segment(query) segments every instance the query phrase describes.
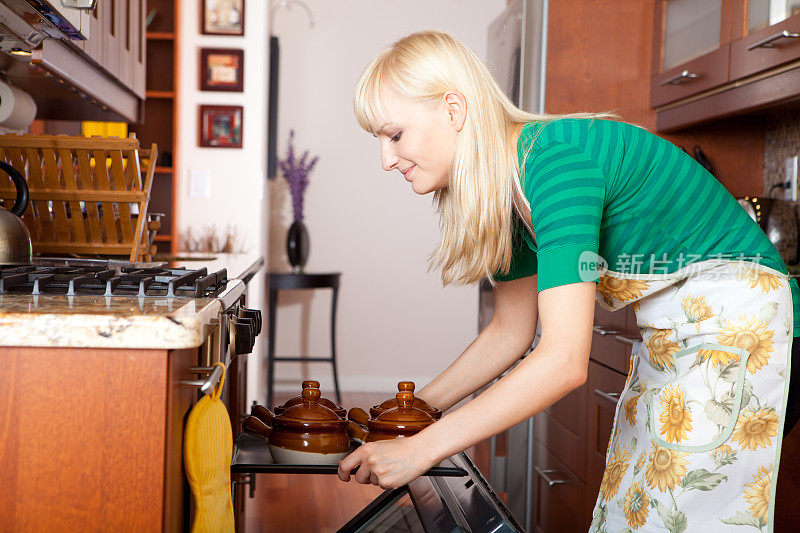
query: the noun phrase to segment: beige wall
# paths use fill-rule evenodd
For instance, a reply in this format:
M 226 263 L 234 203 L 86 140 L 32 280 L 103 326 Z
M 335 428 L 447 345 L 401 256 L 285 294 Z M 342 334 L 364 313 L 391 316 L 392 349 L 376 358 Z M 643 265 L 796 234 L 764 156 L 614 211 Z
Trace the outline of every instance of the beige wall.
M 264 182 L 266 171 L 266 118 L 268 67 L 266 29 L 268 22 L 268 3 L 264 0 L 246 1 L 245 37 L 199 35 L 199 1 L 181 0 L 181 16 L 180 24 L 181 33 L 179 130 L 176 142 L 179 146 L 180 159 L 176 174 L 178 181 L 178 217 L 180 230 L 184 232 L 189 225 L 197 229 L 211 224 L 222 230 L 228 226 L 236 227 L 248 249 L 266 253 L 266 231 L 267 207 Z M 200 47 L 233 48 L 244 49 L 244 93 L 200 92 L 198 80 L 199 52 Z M 240 105 L 244 106 L 243 145 L 242 149 L 198 148 L 198 108 L 199 104 Z M 210 198 L 189 197 L 189 175 L 193 169 L 210 171 Z M 260 391 L 264 390 L 264 371 L 256 364 L 250 364 L 248 380 L 248 402 L 259 397 Z M 249 294 L 251 307 L 264 307 L 263 273 L 251 283 Z M 260 335 L 254 354 L 265 350 L 266 335 Z
M 426 257 L 438 241 L 439 231 L 430 196 L 417 197 L 398 172 L 386 173 L 380 167 L 378 142 L 358 127 L 352 112 L 352 89 L 362 69 L 381 47 L 410 32 L 433 28 L 451 32 L 485 58 L 487 26 L 505 7 L 505 0 L 405 0 L 353 0 L 345 2 L 306 0 L 318 21 L 310 30 L 305 12 L 299 8 L 277 11 L 272 24 L 281 41 L 280 104 L 278 151 L 284 157 L 289 129 L 296 130 L 296 148 L 321 156 L 306 195 L 305 218 L 312 243 L 307 272 L 342 271 L 338 330 L 341 383 L 346 390 L 390 390 L 398 379 L 413 379 L 423 384 L 439 373 L 475 338 L 477 318 L 477 287 L 442 289 L 438 272 L 427 273 Z M 278 315 L 277 353 L 284 355 L 303 353 L 326 356 L 329 351 L 328 324 L 330 296 L 322 291 L 282 295 Z M 270 183 L 270 269 L 289 270 L 285 252 L 285 232 L 293 217 L 285 180 L 279 178 Z M 330 375 L 329 365 L 281 363 L 276 374 L 278 386 L 295 388 L 302 377 L 318 378 L 329 391 Z

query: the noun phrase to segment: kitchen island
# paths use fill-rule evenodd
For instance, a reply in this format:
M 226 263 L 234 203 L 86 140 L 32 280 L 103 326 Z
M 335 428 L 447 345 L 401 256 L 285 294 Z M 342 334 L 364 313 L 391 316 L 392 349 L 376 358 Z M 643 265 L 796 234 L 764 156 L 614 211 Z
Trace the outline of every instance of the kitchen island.
M 174 531 L 187 528 L 189 498 L 182 470 L 182 442 L 184 418 L 198 396 L 197 388 L 181 385 L 181 381 L 197 379 L 189 370 L 214 358 L 214 349 L 224 337 L 219 328 L 224 306 L 222 297 L 57 295 L 1 294 L 0 299 L 0 464 L 0 479 L 5 497 L 0 498 L 0 524 L 13 531 L 66 531 L 89 530 L 126 531 Z M 264 263 L 256 256 L 235 276 Z M 242 282 L 226 281 L 228 293 Z

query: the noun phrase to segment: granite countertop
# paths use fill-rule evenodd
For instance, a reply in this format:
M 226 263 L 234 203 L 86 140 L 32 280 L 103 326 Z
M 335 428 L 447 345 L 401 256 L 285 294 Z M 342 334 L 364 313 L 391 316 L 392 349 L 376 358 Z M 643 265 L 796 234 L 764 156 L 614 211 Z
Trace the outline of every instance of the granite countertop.
M 79 347 L 153 349 L 176 349 L 197 347 L 203 343 L 209 332 L 209 327 L 222 311 L 222 305 L 214 298 L 119 297 L 43 295 L 0 295 L 0 346 Z M 206 267 L 210 273 L 223 268 L 228 268 L 228 279 L 239 279 L 245 274 L 261 267 L 263 260 L 258 254 L 217 254 L 212 258 L 205 254 L 199 257 L 170 262 L 170 266 L 192 269 Z

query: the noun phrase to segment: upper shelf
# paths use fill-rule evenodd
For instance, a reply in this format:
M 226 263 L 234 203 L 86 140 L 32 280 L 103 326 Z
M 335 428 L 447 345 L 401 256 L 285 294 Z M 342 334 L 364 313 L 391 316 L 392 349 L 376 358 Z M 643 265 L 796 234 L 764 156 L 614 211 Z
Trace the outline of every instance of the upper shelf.
M 150 40 L 174 40 L 175 36 L 174 32 L 152 32 L 148 31 L 146 34 L 146 38 Z

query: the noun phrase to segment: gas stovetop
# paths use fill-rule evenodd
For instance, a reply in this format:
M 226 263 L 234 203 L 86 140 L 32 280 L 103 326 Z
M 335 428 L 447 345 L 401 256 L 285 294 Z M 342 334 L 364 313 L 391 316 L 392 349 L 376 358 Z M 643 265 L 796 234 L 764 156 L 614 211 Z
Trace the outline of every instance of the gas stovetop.
M 121 296 L 130 297 L 163 297 L 216 298 L 227 289 L 228 282 L 226 268 L 209 274 L 206 269 L 169 268 L 166 264 L 94 260 L 54 259 L 50 260 L 38 260 L 28 265 L 0 266 L 0 294 Z

